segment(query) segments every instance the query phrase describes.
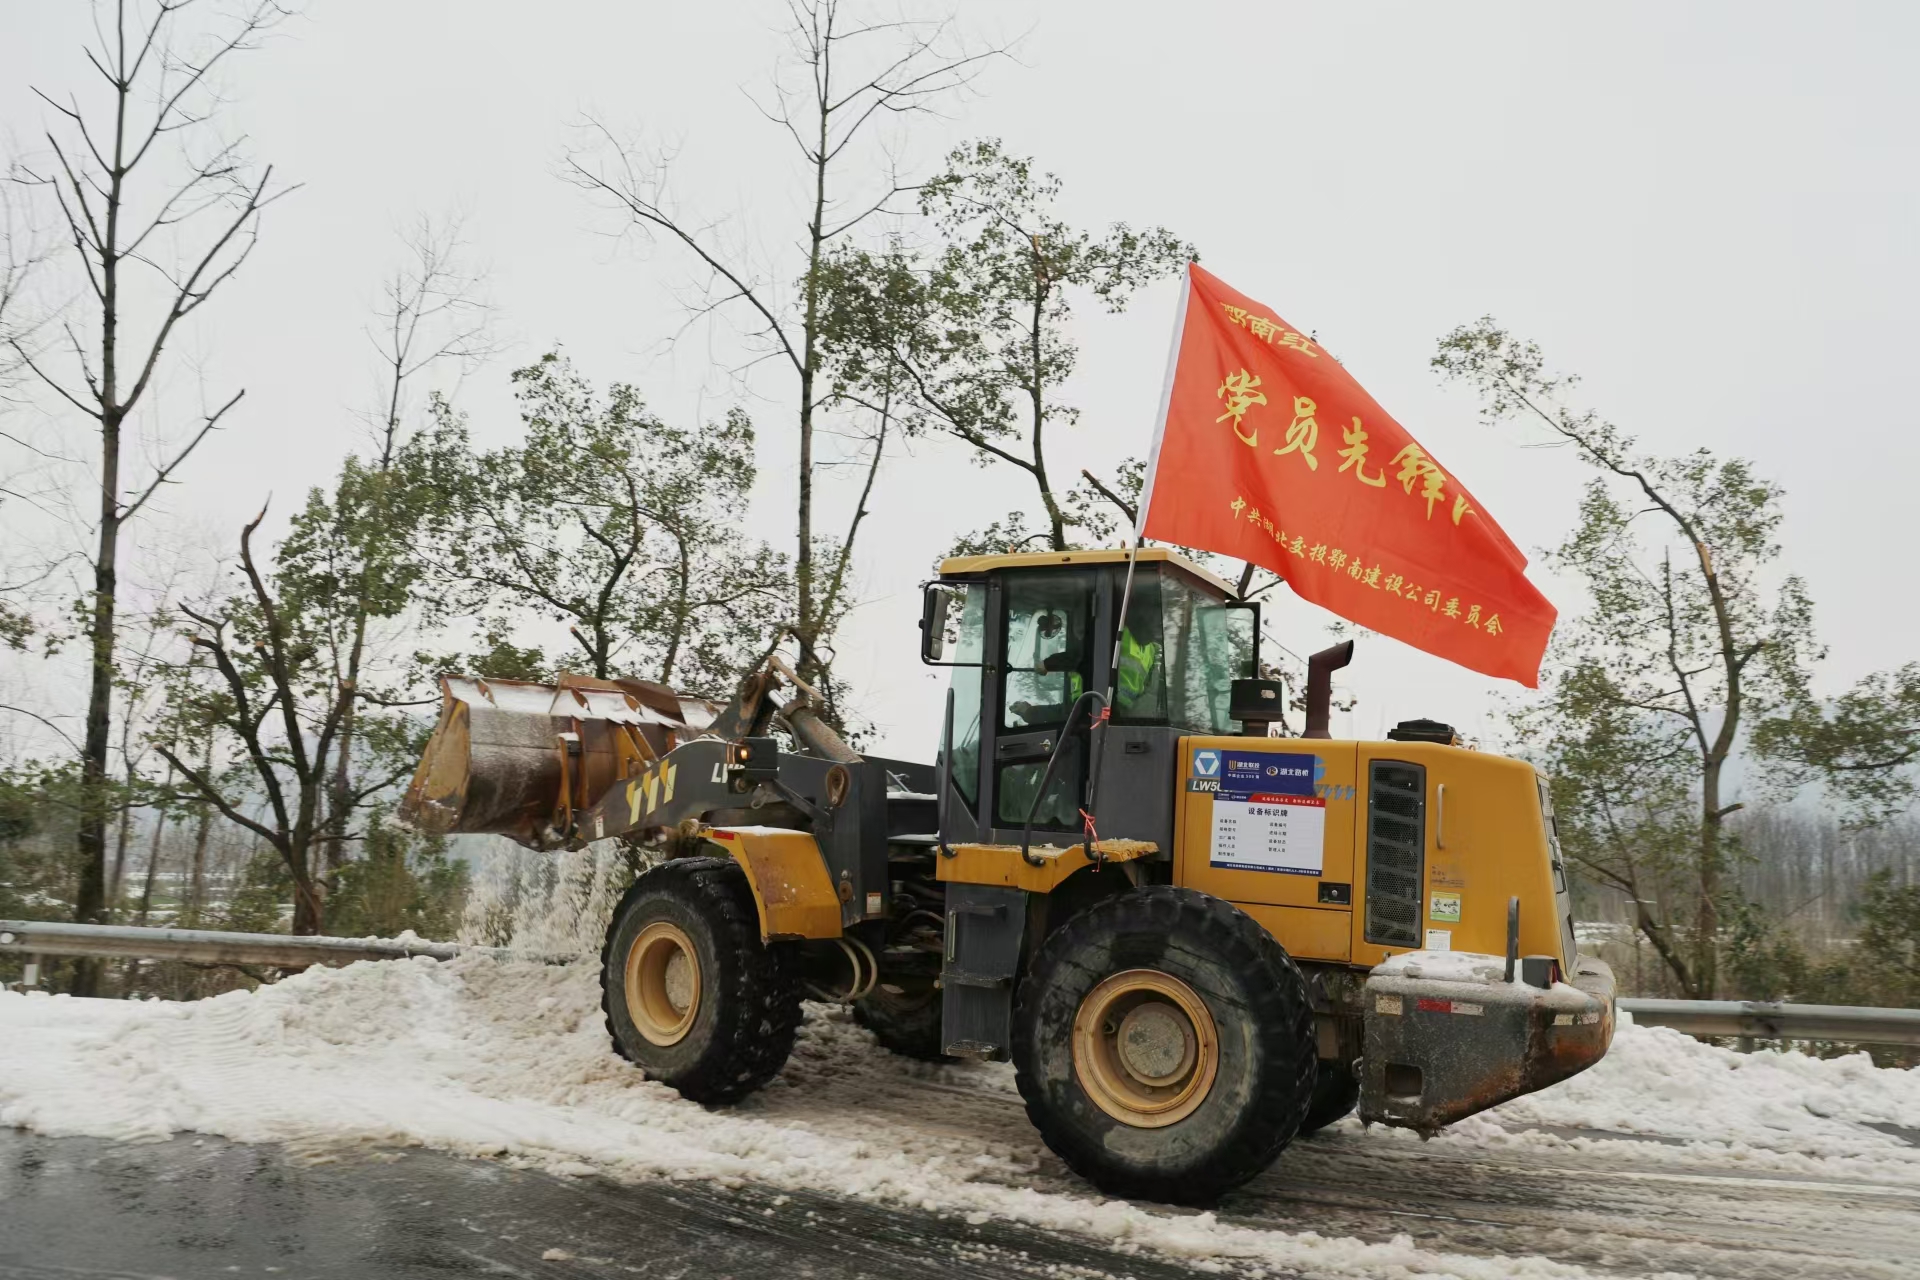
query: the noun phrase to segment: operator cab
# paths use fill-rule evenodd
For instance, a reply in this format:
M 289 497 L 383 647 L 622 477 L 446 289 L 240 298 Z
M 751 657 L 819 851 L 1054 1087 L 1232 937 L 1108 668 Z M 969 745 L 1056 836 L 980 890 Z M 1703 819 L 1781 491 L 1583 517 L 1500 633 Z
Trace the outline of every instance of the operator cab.
M 1102 837 L 1154 841 L 1163 852 L 1172 848 L 1177 744 L 1183 735 L 1227 735 L 1241 731 L 1230 713 L 1233 683 L 1258 676 L 1259 606 L 1235 600 L 1230 584 L 1169 549 L 1140 549 L 1115 668 L 1115 623 L 1126 588 L 1128 552 L 1121 550 L 1021 553 L 948 559 L 925 591 L 922 661 L 952 668 L 950 723 L 943 731 L 943 773 L 950 777 L 945 830 L 947 839 L 1019 844 L 1030 823 L 1036 840 L 1056 842 L 1084 834 L 1082 811 L 1096 813 Z M 1109 740 L 1099 772 L 1099 796 L 1087 794 L 1092 775 L 1090 725 L 1102 694 L 1113 689 Z

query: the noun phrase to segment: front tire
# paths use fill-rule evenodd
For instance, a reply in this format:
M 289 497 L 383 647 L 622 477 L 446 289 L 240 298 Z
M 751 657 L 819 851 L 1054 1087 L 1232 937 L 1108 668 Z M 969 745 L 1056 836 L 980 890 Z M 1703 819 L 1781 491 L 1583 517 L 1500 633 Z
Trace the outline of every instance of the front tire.
M 750 887 L 737 863 L 701 856 L 670 861 L 639 875 L 614 912 L 602 956 L 603 1008 L 616 1051 L 643 1069 L 648 1078 L 670 1085 L 690 1100 L 711 1105 L 733 1102 L 766 1084 L 781 1070 L 791 1052 L 800 1018 L 798 990 L 784 954 L 762 944 Z
M 1068 921 L 1044 942 L 1016 996 L 1012 1050 L 1017 1082 L 1041 1138 L 1075 1171 L 1111 1195 L 1189 1204 L 1208 1203 L 1264 1170 L 1294 1136 L 1306 1114 L 1317 1069 L 1311 1005 L 1305 979 L 1273 937 L 1230 903 L 1191 890 L 1156 885 L 1096 904 Z

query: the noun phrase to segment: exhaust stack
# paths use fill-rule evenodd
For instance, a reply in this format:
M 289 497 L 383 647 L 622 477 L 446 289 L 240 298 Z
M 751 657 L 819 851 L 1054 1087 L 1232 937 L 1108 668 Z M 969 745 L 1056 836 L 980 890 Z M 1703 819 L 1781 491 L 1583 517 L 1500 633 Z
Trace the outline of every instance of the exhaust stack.
M 1308 661 L 1304 739 L 1330 739 L 1331 684 L 1333 672 L 1348 665 L 1353 657 L 1354 641 L 1348 640 L 1312 654 Z

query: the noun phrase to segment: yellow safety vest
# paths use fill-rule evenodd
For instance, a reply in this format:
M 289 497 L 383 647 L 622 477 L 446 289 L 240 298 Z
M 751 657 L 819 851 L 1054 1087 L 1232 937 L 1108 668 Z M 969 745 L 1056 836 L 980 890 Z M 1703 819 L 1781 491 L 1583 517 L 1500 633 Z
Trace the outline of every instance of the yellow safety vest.
M 1120 710 L 1127 710 L 1146 692 L 1159 652 L 1159 645 L 1155 643 L 1139 644 L 1127 629 L 1121 632 L 1120 661 L 1116 676 L 1116 699 Z M 1077 670 L 1068 673 L 1068 701 L 1073 702 L 1084 692 L 1084 679 Z
M 1159 645 L 1152 643 L 1142 644 L 1136 641 L 1129 631 L 1123 628 L 1120 638 L 1120 661 L 1116 676 L 1118 710 L 1127 710 L 1145 694 L 1159 652 Z

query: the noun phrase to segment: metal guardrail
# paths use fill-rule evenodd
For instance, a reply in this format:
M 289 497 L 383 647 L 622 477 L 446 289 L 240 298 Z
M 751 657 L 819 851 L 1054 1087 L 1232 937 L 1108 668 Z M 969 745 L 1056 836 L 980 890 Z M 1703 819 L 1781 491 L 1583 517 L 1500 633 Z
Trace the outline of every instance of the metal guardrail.
M 507 955 L 503 949 L 419 940 L 358 939 L 50 922 L 0 920 L 0 954 L 24 953 L 31 960 L 25 985 L 35 985 L 39 957 L 92 956 L 299 967 L 425 956 L 443 960 L 468 952 Z M 1623 998 L 1616 1003 L 1639 1024 L 1669 1027 L 1690 1035 L 1738 1038 L 1742 1040 L 1811 1040 L 1920 1047 L 1920 1010 L 1761 1002 Z M 566 960 L 573 957 L 535 957 L 513 952 L 520 959 Z
M 1626 998 L 1618 1000 L 1616 1007 L 1632 1014 L 1636 1024 L 1668 1027 L 1693 1036 L 1737 1037 L 1746 1040 L 1800 1040 L 1889 1045 L 1920 1046 L 1920 1009 L 1883 1008 L 1744 1001 L 1703 1001 Z
M 467 951 L 490 951 L 494 949 L 419 940 L 354 939 L 127 926 L 0 920 L 0 953 L 22 953 L 30 957 L 83 956 L 178 960 L 206 964 L 230 963 L 299 967 L 314 965 L 342 965 L 361 960 L 385 960 L 424 956 L 445 960 Z

